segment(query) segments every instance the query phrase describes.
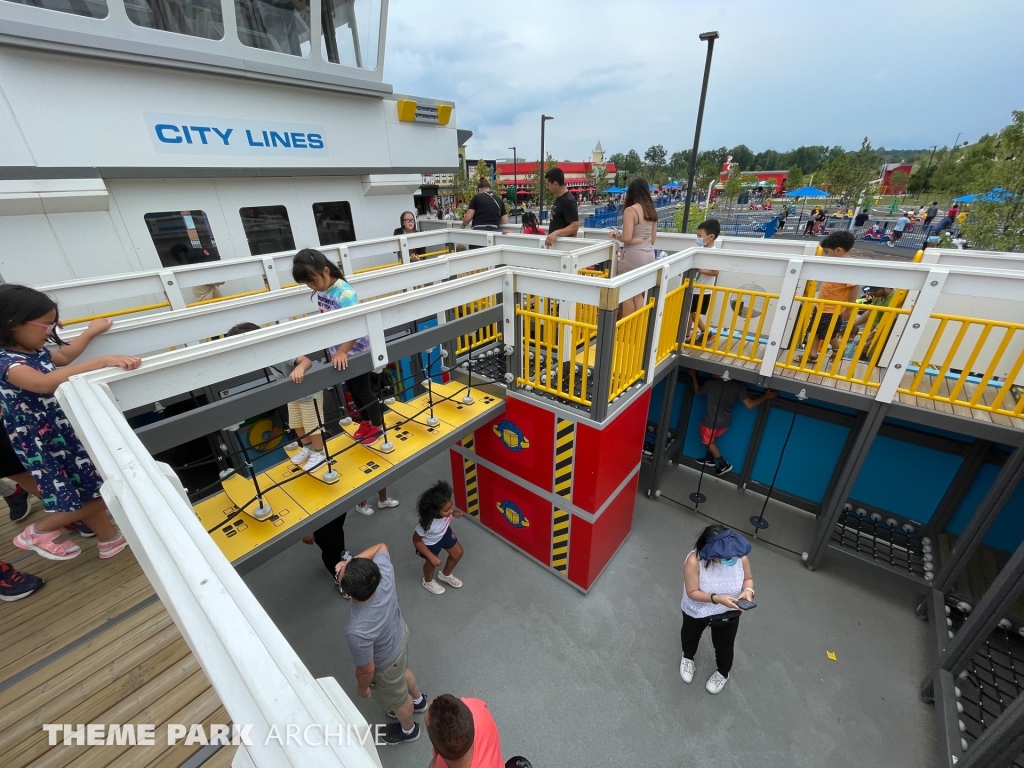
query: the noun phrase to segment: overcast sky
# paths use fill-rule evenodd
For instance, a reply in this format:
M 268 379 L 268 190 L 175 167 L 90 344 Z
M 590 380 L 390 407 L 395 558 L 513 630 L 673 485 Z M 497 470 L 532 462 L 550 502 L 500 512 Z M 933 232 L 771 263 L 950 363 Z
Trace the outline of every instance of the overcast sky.
M 538 158 L 540 113 L 556 117 L 547 127 L 546 148 L 558 159 L 585 160 L 599 139 L 608 154 L 663 144 L 670 153 L 691 146 L 706 49 L 697 34 L 717 29 L 701 146 L 707 148 L 744 143 L 755 151 L 821 144 L 855 148 L 866 134 L 875 146 L 914 148 L 952 144 L 958 132 L 971 142 L 1009 123 L 1011 109 L 1024 109 L 1024 4 L 1021 0 L 804 2 L 755 0 L 504 0 L 390 0 L 384 78 L 398 92 L 455 101 L 458 127 L 473 130 L 469 157 L 510 157 L 513 144 L 521 157 Z

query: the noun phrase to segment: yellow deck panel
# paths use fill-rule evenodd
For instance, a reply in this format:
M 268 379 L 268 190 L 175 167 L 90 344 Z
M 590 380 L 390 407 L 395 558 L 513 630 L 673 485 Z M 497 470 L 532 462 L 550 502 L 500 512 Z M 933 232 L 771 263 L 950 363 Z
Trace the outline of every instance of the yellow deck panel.
M 195 513 L 229 561 L 235 561 L 292 527 L 355 491 L 377 476 L 411 459 L 440 439 L 460 431 L 472 420 L 502 405 L 503 399 L 474 388 L 472 405 L 460 402 L 467 391 L 463 383 L 434 384 L 434 412 L 441 422 L 435 427 L 426 426 L 427 395 L 423 394 L 409 403 L 394 402 L 385 413 L 389 439 L 395 450 L 385 453 L 379 450 L 382 440 L 371 446 L 358 445 L 352 438 L 358 426 L 356 422 L 343 427 L 343 432 L 327 441 L 340 478 L 331 484 L 321 481 L 327 464 L 308 474 L 287 460 L 257 474 L 257 481 L 274 513 L 267 520 L 257 521 L 249 514 L 236 511 L 255 497 L 255 489 L 252 480 L 238 473 L 222 481 L 223 491 L 194 505 Z

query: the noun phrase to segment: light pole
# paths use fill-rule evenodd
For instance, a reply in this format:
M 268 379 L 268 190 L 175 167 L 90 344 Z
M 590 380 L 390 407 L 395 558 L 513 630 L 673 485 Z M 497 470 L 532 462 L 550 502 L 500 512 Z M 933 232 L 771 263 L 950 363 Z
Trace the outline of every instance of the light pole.
M 539 223 L 543 223 L 544 199 L 545 182 L 544 175 L 544 171 L 545 151 L 544 147 L 545 135 L 545 125 L 546 121 L 554 119 L 553 117 L 542 114 L 541 119 L 540 161 L 539 172 L 539 215 L 538 219 Z
M 513 150 L 514 181 L 513 183 L 514 203 L 513 208 L 518 211 L 518 195 L 517 172 L 517 148 L 514 146 L 509 148 Z
M 687 188 L 682 225 L 682 232 L 687 232 L 689 214 L 692 197 L 700 135 L 708 83 L 714 42 L 720 36 L 716 31 L 699 34 L 699 39 L 708 43 L 705 67 L 696 125 L 694 142 L 690 159 Z

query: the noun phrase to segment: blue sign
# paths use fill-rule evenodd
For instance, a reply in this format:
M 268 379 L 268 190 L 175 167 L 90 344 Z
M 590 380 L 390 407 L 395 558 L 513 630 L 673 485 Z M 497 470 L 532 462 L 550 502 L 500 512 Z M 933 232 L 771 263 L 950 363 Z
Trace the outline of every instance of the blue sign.
M 505 447 L 514 452 L 518 452 L 529 447 L 529 441 L 518 426 L 513 422 L 506 419 L 493 426 L 493 431 Z
M 528 520 L 516 504 L 508 500 L 504 500 L 496 504 L 498 511 L 507 522 L 515 528 L 525 528 L 531 526 Z
M 329 156 L 323 126 L 284 123 L 255 119 L 240 119 L 158 113 L 146 113 L 144 117 L 156 151 L 163 154 L 220 155 L 248 155 L 286 157 Z

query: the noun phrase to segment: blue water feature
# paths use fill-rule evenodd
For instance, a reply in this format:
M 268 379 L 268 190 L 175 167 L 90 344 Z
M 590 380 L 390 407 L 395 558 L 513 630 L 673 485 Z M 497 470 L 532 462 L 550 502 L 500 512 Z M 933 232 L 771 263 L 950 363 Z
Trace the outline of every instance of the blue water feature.
M 848 427 L 801 414 L 796 416 L 796 420 L 776 482 L 776 489 L 817 503 L 821 503 L 848 435 Z M 776 468 L 785 438 L 794 417 L 792 412 L 774 408 L 770 411 L 751 475 L 751 479 L 769 486 Z
M 908 518 L 922 524 L 929 521 L 963 458 L 957 455 L 879 435 L 875 440 L 858 476 L 851 495 L 854 499 Z

